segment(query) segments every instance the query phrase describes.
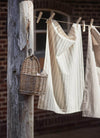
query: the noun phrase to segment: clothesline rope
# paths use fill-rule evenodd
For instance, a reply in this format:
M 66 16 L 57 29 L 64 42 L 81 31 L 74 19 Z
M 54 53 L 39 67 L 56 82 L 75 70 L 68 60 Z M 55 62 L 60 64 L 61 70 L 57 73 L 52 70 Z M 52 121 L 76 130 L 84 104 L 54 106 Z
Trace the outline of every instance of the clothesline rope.
M 65 23 L 70 24 L 74 24 L 72 22 L 68 22 L 57 20 L 56 21 L 60 23 L 64 23 L 67 24 Z M 43 17 L 40 19 L 47 21 L 49 19 L 47 18 L 43 18 Z M 100 28 L 100 26 L 95 26 L 96 28 Z M 33 17 L 37 18 L 39 17 L 35 16 Z M 91 25 L 85 25 L 87 27 Z M 83 24 L 79 24 L 82 26 L 83 26 Z M 93 24 L 93 26 L 94 26 L 94 25 Z

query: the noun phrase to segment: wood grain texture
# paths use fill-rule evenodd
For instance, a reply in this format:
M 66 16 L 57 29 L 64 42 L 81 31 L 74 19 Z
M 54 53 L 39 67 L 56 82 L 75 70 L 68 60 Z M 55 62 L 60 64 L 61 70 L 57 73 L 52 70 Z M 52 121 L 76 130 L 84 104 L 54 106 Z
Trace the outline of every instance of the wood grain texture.
M 19 40 L 20 20 L 20 9 L 19 11 L 20 0 L 8 0 L 8 64 L 7 71 L 8 69 L 7 78 L 7 92 L 8 94 L 7 101 L 8 99 L 7 104 L 7 138 L 33 138 L 33 114 L 34 109 L 33 107 L 34 101 L 34 97 L 32 96 L 24 96 L 19 94 L 19 82 L 20 70 L 22 63 L 24 60 L 27 54 L 26 53 L 27 49 L 25 48 L 21 51 L 19 46 L 18 44 Z M 33 44 L 32 44 L 29 46 L 33 48 Z M 32 36 L 31 39 L 33 39 Z M 31 34 L 33 31 L 32 29 L 32 31 Z M 30 33 L 30 35 L 29 38 L 31 35 Z M 29 40 L 32 41 L 34 40 Z

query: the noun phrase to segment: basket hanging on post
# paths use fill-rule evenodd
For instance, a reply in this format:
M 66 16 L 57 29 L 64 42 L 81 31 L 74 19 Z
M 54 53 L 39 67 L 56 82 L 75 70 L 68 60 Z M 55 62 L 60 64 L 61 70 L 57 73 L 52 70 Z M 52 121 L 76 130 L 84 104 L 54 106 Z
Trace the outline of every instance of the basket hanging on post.
M 46 90 L 47 74 L 40 73 L 40 65 L 38 60 L 35 56 L 31 56 L 27 58 L 26 58 L 23 63 L 21 70 L 20 79 L 20 92 L 21 94 L 32 95 L 37 95 L 44 94 Z

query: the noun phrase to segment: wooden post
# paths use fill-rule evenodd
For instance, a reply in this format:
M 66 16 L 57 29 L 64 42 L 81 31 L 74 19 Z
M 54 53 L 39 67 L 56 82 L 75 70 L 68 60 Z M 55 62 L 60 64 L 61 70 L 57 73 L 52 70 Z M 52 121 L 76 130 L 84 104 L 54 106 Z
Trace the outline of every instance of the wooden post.
M 32 16 L 27 17 L 31 7 L 31 10 L 33 5 L 32 1 L 25 1 L 21 2 L 20 0 L 8 0 L 8 64 L 7 83 L 7 108 L 7 138 L 33 138 L 33 134 L 34 128 L 33 129 L 34 107 L 34 96 L 30 96 L 20 95 L 19 92 L 20 69 L 23 61 L 24 61 L 25 57 L 29 55 L 30 53 L 29 49 L 30 50 L 31 48 L 31 55 L 34 51 L 33 44 L 33 17 L 33 9 L 29 14 Z M 27 14 L 22 14 L 21 12 L 21 8 L 23 7 L 25 9 L 24 5 L 25 7 L 26 5 L 26 12 Z M 21 25 L 21 19 L 24 19 L 23 22 Z M 21 26 L 23 23 L 23 28 L 21 28 Z M 25 44 L 25 40 L 27 40 L 26 42 Z M 25 30 L 26 28 L 26 32 Z

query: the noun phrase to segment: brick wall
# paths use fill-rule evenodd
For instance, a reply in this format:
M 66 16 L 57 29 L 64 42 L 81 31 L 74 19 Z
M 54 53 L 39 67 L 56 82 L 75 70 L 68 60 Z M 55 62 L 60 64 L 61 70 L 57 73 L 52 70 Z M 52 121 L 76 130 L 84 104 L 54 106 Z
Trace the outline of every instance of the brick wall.
M 6 135 L 6 121 L 7 119 L 6 120 L 7 114 L 7 88 L 6 84 L 7 85 L 6 81 L 7 67 L 7 2 L 0 2 L 0 138 L 4 138 L 2 137 Z
M 86 118 L 82 118 L 82 117 L 81 113 L 77 113 L 69 115 L 65 115 L 55 114 L 55 113 L 37 109 L 38 96 L 35 96 L 35 113 L 34 111 L 35 117 L 35 132 L 36 134 L 41 133 L 49 133 L 55 131 L 67 129 L 65 130 L 68 130 L 83 127 L 100 126 L 100 119 Z M 6 136 L 6 120 L 7 98 L 6 77 L 7 69 L 7 19 L 7 2 L 0 2 L 0 138 L 5 138 Z M 51 0 L 48 4 L 47 0 L 35 0 L 35 8 L 47 7 L 59 9 L 59 10 L 63 9 L 64 12 L 68 13 L 71 17 L 72 21 L 75 22 L 78 18 L 80 15 L 86 21 L 86 25 L 90 23 L 90 19 L 93 18 L 95 19 L 94 22 L 95 25 L 100 25 L 100 2 L 98 3 L 82 3 L 76 2 L 78 3 L 70 3 L 70 2 L 66 4 L 64 3 L 60 3 L 60 0 L 57 0 L 57 5 L 53 0 L 51 3 Z M 82 33 L 83 37 L 83 43 L 84 59 L 84 63 L 86 62 L 85 59 L 86 61 L 87 42 L 87 29 L 85 33 Z M 43 64 L 43 60 L 42 58 L 42 62 Z

